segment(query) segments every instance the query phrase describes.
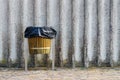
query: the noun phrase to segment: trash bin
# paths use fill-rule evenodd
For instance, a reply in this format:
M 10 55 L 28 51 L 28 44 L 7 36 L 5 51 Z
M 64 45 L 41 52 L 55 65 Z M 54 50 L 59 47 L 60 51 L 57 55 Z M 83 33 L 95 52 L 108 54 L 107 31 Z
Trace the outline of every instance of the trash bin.
M 35 53 L 40 54 L 38 53 L 45 54 L 49 54 L 50 52 L 51 43 L 51 39 L 44 38 L 40 37 L 37 37 L 33 38 L 28 38 L 29 48 L 29 52 L 32 54 L 37 54 Z
M 29 50 L 30 54 L 49 54 L 50 53 L 51 43 L 51 39 L 55 38 L 55 37 L 57 33 L 53 28 L 49 27 L 27 27 L 25 31 L 25 37 L 28 38 Z

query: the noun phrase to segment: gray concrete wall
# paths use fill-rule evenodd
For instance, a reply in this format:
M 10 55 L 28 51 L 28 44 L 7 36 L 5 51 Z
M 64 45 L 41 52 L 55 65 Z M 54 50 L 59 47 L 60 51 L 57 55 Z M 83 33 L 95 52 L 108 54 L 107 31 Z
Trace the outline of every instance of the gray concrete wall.
M 10 67 L 24 67 L 24 59 L 27 55 L 28 56 L 27 60 L 29 61 L 29 65 L 33 65 L 31 63 L 32 58 L 29 53 L 28 48 L 28 42 L 26 38 L 23 37 L 26 26 L 51 26 L 55 29 L 56 29 L 58 33 L 54 43 L 52 43 L 52 47 L 53 51 L 51 52 L 55 53 L 55 60 L 56 66 L 66 66 L 70 67 L 81 66 L 89 67 L 94 66 L 119 66 L 120 64 L 120 54 L 119 56 L 120 51 L 119 46 L 120 48 L 120 41 L 119 43 L 120 35 L 120 30 L 119 32 L 120 26 L 120 0 L 0 0 L 0 66 L 3 67 L 3 66 Z M 44 64 L 43 60 L 46 56 L 39 54 L 36 56 L 37 60 L 37 66 Z M 51 54 L 50 53 L 49 57 L 50 63 L 53 58 Z

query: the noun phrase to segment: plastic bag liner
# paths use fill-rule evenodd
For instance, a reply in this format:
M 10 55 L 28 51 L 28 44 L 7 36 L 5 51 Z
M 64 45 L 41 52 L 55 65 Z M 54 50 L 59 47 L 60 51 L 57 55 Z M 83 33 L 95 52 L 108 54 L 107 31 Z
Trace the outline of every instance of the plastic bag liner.
M 54 28 L 48 27 L 27 27 L 25 31 L 25 33 L 24 37 L 27 38 L 38 37 L 49 38 L 50 39 L 55 38 L 57 33 L 56 30 L 52 29 Z

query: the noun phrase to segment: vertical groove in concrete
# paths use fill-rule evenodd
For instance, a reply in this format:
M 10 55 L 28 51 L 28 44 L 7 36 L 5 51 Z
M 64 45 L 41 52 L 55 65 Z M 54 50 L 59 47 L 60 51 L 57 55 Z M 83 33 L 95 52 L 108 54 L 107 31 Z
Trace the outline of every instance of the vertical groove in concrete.
M 35 19 L 34 20 L 35 26 L 46 26 L 47 22 L 47 0 L 35 0 L 34 3 L 35 3 L 34 6 L 34 17 Z
M 26 38 L 24 38 L 24 32 L 27 26 L 51 26 L 56 29 L 58 33 L 56 38 L 56 42 L 52 45 L 54 53 L 56 53 L 56 61 L 59 65 L 60 63 L 60 59 L 63 64 L 66 64 L 71 61 L 71 56 L 73 52 L 75 55 L 75 62 L 78 62 L 78 65 L 82 65 L 80 64 L 84 62 L 86 67 L 92 66 L 97 64 L 100 66 L 105 65 L 107 65 L 107 63 L 111 62 L 111 66 L 116 66 L 120 64 L 120 54 L 119 56 L 120 48 L 119 50 L 120 44 L 120 34 L 119 30 L 120 28 L 120 1 L 118 0 L 0 0 L 0 19 L 1 17 L 0 24 L 0 66 L 3 66 L 4 63 L 7 63 L 7 60 L 9 60 L 9 63 L 17 63 L 22 64 L 21 60 L 22 56 L 22 54 L 21 53 L 25 54 L 23 56 L 28 56 L 30 59 L 29 55 L 28 42 Z M 41 61 L 44 57 L 40 55 L 37 56 L 38 61 Z M 98 30 L 98 26 L 99 28 L 99 45 L 98 47 L 97 41 L 98 35 L 97 37 Z M 97 52 L 97 48 L 99 48 L 99 53 Z M 83 52 L 83 45 L 85 45 L 84 50 Z M 84 35 L 84 27 L 85 29 L 85 36 Z M 111 44 L 110 42 L 110 35 L 111 37 Z M 51 55 L 50 54 L 50 59 L 52 59 Z M 83 41 L 83 37 L 86 37 L 85 38 Z M 97 10 L 98 12 L 98 17 L 97 14 Z M 62 54 L 62 57 L 59 56 Z M 98 63 L 97 62 L 96 64 L 97 60 L 98 58 Z M 109 46 L 111 45 L 111 49 Z M 83 57 L 84 55 L 84 59 L 83 61 Z M 111 8 L 111 13 L 110 11 Z M 73 40 L 73 45 L 72 43 Z M 111 51 L 111 56 L 110 54 Z M 17 66 L 19 65 L 14 65 Z
M 97 7 L 96 3 L 97 5 L 97 0 L 91 0 L 93 1 L 89 0 L 86 0 L 85 3 L 85 20 L 86 34 L 86 52 L 85 56 L 86 54 L 85 59 L 85 66 L 87 67 L 93 65 L 91 64 L 95 64 L 95 61 L 97 53 L 97 45 L 96 47 L 97 40 Z
M 17 32 L 18 34 L 17 30 L 19 26 L 20 28 L 20 10 L 19 12 L 20 8 L 20 1 L 18 0 L 9 0 L 9 42 L 10 46 L 9 44 L 10 51 L 9 49 L 10 58 L 10 62 L 12 63 L 16 63 L 17 61 L 17 55 L 19 52 L 17 50 L 17 40 L 18 42 L 17 37 L 18 35 Z
M 23 64 L 22 60 L 23 60 L 22 48 L 23 36 L 22 35 L 23 31 L 21 30 L 23 30 L 22 25 L 22 9 L 23 3 L 22 5 L 22 0 L 20 0 L 19 3 L 18 16 L 19 17 L 18 21 L 18 25 L 16 29 L 17 34 L 16 39 L 17 37 L 17 52 L 18 60 L 17 58 L 18 67 L 22 67 L 22 62 Z
M 102 65 L 104 63 L 109 63 L 108 59 L 109 60 L 108 58 L 110 58 L 110 46 L 109 48 L 110 42 L 110 0 L 100 0 L 98 1 L 99 5 L 98 3 L 98 10 L 99 8 L 98 13 L 98 18 L 99 26 L 98 24 L 99 28 L 99 50 L 100 50 L 98 63 L 100 64 L 98 65 Z
M 63 65 L 64 64 L 68 63 L 68 57 L 69 51 L 69 47 L 71 35 L 71 15 L 72 17 L 71 10 L 72 12 L 71 5 L 71 0 L 61 0 L 60 5 L 61 6 L 60 11 L 60 20 L 61 24 L 60 25 L 61 29 L 60 27 L 61 33 L 61 51 L 63 60 L 62 58 Z M 71 43 L 70 47 L 72 45 Z
M 120 38 L 120 30 L 119 32 L 120 28 L 120 1 L 118 0 L 112 0 L 112 7 L 111 5 L 112 8 L 111 13 L 111 17 L 112 31 L 112 47 L 111 45 L 112 49 L 111 53 L 112 51 L 111 60 L 112 61 L 111 64 L 112 66 L 116 66 L 116 65 L 120 64 L 119 62 L 120 58 L 119 60 L 120 56 L 119 58 L 120 54 L 119 56 L 120 51 L 119 46 L 120 48 L 120 40 L 119 42 Z
M 83 55 L 82 57 L 83 53 L 83 41 L 84 27 L 84 0 L 78 0 L 80 1 L 76 0 L 73 0 L 73 43 L 74 47 L 73 45 L 74 51 L 73 55 L 74 53 L 75 55 L 75 61 L 76 65 L 78 65 L 82 64 L 82 59 Z
M 0 8 L 1 6 L 0 11 L 0 64 L 6 64 L 6 62 L 7 60 L 5 55 L 9 54 L 8 53 L 8 49 L 7 45 L 8 41 L 7 43 L 7 36 L 8 38 L 7 33 L 8 23 L 7 19 L 8 21 L 8 16 L 7 15 L 8 11 L 7 8 L 8 8 L 7 4 L 7 0 L 1 0 L 0 3 Z
M 24 58 L 27 58 L 27 60 L 30 59 L 29 51 L 28 44 L 28 39 L 26 38 L 24 38 L 24 32 L 26 28 L 26 27 L 31 26 L 33 26 L 33 19 L 34 21 L 33 16 L 33 5 L 34 1 L 33 3 L 34 0 L 22 0 L 23 5 L 22 8 L 22 19 L 21 17 L 23 31 L 22 37 L 23 35 L 23 40 L 22 49 Z

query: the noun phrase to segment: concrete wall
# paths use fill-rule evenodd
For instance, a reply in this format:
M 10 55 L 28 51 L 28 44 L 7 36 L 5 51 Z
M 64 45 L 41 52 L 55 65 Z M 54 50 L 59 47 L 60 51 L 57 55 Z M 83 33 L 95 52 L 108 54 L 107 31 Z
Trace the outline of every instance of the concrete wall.
M 26 26 L 51 26 L 55 29 L 56 29 L 58 33 L 54 43 L 52 43 L 52 47 L 53 51 L 51 52 L 55 53 L 55 60 L 56 66 L 65 66 L 69 67 L 82 66 L 88 67 L 95 66 L 119 66 L 120 64 L 120 54 L 119 56 L 120 50 L 120 40 L 119 42 L 120 36 L 120 4 L 120 0 L 0 0 L 0 67 L 24 67 L 24 56 L 28 56 L 29 64 L 30 66 L 33 65 L 32 57 L 29 53 L 28 48 L 28 42 L 26 38 L 23 37 Z M 36 56 L 37 62 L 37 66 L 43 66 L 40 64 L 44 64 L 44 60 L 46 56 L 39 54 Z M 50 53 L 49 57 L 50 63 L 52 59 L 53 59 L 51 54 Z

